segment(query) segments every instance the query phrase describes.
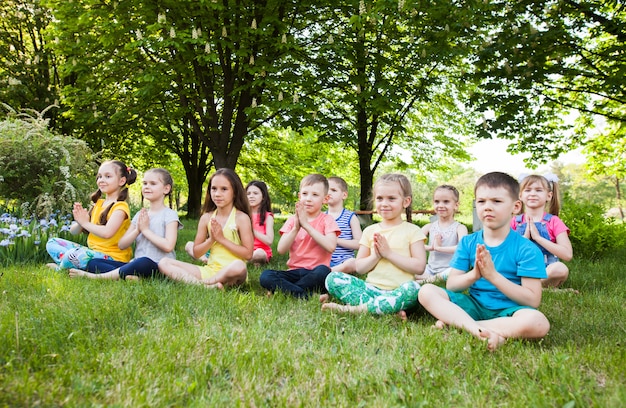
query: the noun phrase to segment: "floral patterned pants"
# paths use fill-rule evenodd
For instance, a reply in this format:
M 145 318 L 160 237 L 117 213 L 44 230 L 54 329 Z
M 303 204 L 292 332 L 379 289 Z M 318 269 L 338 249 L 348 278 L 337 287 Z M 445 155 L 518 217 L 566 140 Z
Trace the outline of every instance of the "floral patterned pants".
M 345 304 L 356 306 L 366 304 L 368 312 L 374 314 L 392 314 L 409 309 L 416 305 L 418 301 L 417 297 L 420 286 L 420 284 L 413 280 L 406 282 L 395 289 L 391 290 L 382 290 L 354 276 L 339 272 L 331 272 L 326 279 L 325 284 L 329 294 L 337 298 Z

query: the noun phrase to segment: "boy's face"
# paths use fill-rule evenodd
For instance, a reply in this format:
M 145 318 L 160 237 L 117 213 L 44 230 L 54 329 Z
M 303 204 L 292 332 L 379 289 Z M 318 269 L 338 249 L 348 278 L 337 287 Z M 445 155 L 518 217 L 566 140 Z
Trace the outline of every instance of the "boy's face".
M 320 212 L 323 205 L 326 201 L 327 197 L 324 185 L 323 183 L 317 183 L 305 186 L 301 186 L 299 196 L 300 201 L 304 207 L 307 214 L 314 215 Z
M 485 186 L 481 186 L 476 189 L 475 197 L 477 214 L 485 229 L 496 230 L 504 228 L 510 228 L 510 222 L 513 215 L 521 210 L 521 201 L 512 198 L 507 188 L 501 187 L 493 188 Z
M 344 201 L 347 197 L 347 193 L 342 190 L 340 184 L 332 180 L 329 180 L 328 203 L 330 205 L 338 204 Z

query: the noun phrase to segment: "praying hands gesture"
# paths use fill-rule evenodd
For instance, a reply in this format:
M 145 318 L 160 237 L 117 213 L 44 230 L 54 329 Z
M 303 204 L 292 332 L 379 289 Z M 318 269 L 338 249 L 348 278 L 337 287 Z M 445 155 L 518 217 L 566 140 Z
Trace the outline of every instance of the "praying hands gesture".
M 139 213 L 138 219 L 137 222 L 137 230 L 140 232 L 144 232 L 144 231 L 149 229 L 150 223 L 150 219 L 148 214 L 148 210 L 146 208 L 142 208 Z
M 491 282 L 499 274 L 496 270 L 490 252 L 486 249 L 485 245 L 478 244 L 476 250 L 476 255 L 475 268 L 476 272 L 482 277 Z
M 84 208 L 83 207 L 81 203 L 77 202 L 75 202 L 73 206 L 73 211 L 72 211 L 74 219 L 78 224 L 82 226 L 87 223 L 90 222 L 90 217 L 88 211 Z

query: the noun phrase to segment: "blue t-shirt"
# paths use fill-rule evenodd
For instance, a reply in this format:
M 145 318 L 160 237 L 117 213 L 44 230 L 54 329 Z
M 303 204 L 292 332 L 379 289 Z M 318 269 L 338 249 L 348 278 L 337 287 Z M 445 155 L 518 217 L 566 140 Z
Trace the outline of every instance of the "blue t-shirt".
M 546 270 L 542 253 L 534 243 L 511 230 L 504 242 L 496 247 L 485 246 L 490 252 L 496 270 L 507 279 L 517 285 L 521 285 L 521 278 L 525 277 L 541 279 L 547 278 Z M 519 305 L 505 295 L 491 283 L 482 277 L 469 287 L 469 294 L 479 302 L 483 307 L 493 310 L 502 309 Z M 483 238 L 483 230 L 463 237 L 459 243 L 456 251 L 450 263 L 450 267 L 467 272 L 474 268 L 477 244 L 485 244 Z

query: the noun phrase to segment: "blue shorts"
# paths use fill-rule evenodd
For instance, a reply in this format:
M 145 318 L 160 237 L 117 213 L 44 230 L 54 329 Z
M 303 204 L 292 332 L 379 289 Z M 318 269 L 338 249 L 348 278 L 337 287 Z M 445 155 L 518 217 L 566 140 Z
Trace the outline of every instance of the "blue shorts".
M 500 317 L 508 317 L 513 315 L 517 311 L 523 309 L 529 309 L 536 310 L 529 306 L 514 306 L 502 309 L 490 309 L 486 308 L 479 303 L 472 297 L 466 294 L 454 292 L 446 290 L 446 292 L 453 303 L 460 307 L 466 312 L 475 320 L 489 320 Z

